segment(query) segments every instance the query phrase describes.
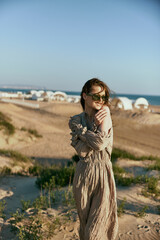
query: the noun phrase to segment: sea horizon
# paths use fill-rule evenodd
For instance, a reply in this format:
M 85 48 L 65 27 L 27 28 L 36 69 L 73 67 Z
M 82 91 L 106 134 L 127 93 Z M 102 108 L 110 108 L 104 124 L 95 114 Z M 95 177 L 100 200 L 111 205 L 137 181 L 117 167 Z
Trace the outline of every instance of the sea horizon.
M 11 87 L 3 86 L 5 87 L 0 87 L 0 92 L 13 92 L 11 93 L 19 92 L 26 93 L 32 90 L 36 90 L 36 91 L 40 90 L 49 91 L 54 91 L 52 92 L 60 91 L 66 93 L 67 95 L 76 96 L 80 96 L 81 91 L 73 91 L 59 90 L 43 88 L 34 87 L 30 86 L 31 87 L 24 86 L 20 88 L 16 88 L 15 86 Z M 160 95 L 143 94 L 139 94 L 117 93 L 113 93 L 112 91 L 111 96 L 111 98 L 120 97 L 126 97 L 133 101 L 137 100 L 136 99 L 141 97 L 146 98 L 150 105 L 160 105 Z

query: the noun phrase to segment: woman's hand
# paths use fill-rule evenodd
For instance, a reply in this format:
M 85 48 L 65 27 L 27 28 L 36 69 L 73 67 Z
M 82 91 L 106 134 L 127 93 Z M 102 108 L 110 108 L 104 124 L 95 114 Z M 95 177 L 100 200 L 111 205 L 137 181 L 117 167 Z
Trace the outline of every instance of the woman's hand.
M 98 126 L 100 125 L 108 114 L 110 114 L 110 112 L 108 106 L 103 106 L 102 109 L 101 109 L 95 114 L 94 119 L 95 124 Z
M 112 127 L 112 122 L 110 114 L 110 110 L 108 106 L 103 106 L 101 110 L 98 111 L 95 115 L 94 120 L 96 125 L 100 127 L 101 130 L 106 132 L 107 133 L 109 132 Z

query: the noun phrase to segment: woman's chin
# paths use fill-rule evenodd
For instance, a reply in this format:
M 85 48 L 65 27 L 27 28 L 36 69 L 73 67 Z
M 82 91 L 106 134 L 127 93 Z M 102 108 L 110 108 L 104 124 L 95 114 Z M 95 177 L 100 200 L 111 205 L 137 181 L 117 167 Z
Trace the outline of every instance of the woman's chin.
M 95 105 L 95 109 L 98 110 L 100 110 L 101 109 L 103 105 L 99 103 L 96 103 Z

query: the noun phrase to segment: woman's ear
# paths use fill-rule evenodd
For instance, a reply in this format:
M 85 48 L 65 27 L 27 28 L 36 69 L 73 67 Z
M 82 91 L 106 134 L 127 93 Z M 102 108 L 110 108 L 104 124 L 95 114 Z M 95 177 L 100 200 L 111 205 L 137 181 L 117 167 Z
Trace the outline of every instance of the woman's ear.
M 83 98 L 85 101 L 86 97 L 86 93 L 83 93 Z

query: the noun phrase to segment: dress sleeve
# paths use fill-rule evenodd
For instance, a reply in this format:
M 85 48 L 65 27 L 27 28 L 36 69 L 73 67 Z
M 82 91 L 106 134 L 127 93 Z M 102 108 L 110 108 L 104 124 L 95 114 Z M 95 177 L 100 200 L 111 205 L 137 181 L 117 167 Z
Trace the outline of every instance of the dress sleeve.
M 69 121 L 69 126 L 71 130 L 71 136 L 72 136 L 71 140 L 71 144 L 75 149 L 77 153 L 80 157 L 84 157 L 88 156 L 92 153 L 92 149 L 87 145 L 86 141 L 83 141 L 83 139 L 80 139 L 80 136 L 84 134 L 87 130 L 87 128 L 82 126 L 80 116 L 76 115 L 76 116 L 71 117 Z
M 75 148 L 78 154 L 79 155 L 83 154 L 83 157 L 86 157 L 87 153 L 91 152 L 91 150 L 100 151 L 106 149 L 106 151 L 110 152 L 111 147 L 112 143 L 112 130 L 107 133 L 104 131 L 99 130 L 95 128 L 95 130 L 94 131 L 90 130 L 87 130 L 87 128 L 82 126 L 82 125 L 80 122 L 80 116 L 75 116 L 71 118 L 69 122 L 69 125 L 72 131 L 71 136 L 72 134 L 72 141 L 71 145 Z
M 101 151 L 105 149 L 108 150 L 107 148 L 111 148 L 110 147 L 112 143 L 112 132 L 111 130 L 108 134 L 104 131 L 98 130 L 95 132 L 89 130 L 84 133 L 85 134 L 80 134 L 79 137 L 82 141 L 87 143 L 88 146 L 92 149 L 97 151 Z

